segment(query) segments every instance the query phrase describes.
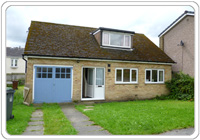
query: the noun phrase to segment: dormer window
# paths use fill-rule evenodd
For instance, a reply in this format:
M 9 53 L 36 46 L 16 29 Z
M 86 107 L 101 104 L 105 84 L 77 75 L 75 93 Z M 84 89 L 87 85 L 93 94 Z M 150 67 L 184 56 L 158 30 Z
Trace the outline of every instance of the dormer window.
M 105 46 L 117 47 L 126 48 L 131 48 L 131 35 L 129 34 L 124 33 L 114 32 L 103 31 L 102 38 L 102 45 Z
M 136 33 L 132 31 L 130 31 L 115 29 L 101 27 L 99 28 L 90 34 L 93 34 L 97 42 L 100 46 L 102 48 L 108 49 L 112 49 L 125 50 L 130 51 L 134 50 L 132 46 L 132 36 Z

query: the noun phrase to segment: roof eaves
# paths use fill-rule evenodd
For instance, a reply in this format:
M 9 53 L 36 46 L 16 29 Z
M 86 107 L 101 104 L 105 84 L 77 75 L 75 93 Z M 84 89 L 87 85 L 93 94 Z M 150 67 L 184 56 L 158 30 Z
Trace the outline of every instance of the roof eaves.
M 190 15 L 194 16 L 194 12 L 190 11 L 186 11 L 173 22 L 164 30 L 157 36 L 159 37 L 163 35 L 173 27 L 185 17 L 185 16 Z
M 53 58 L 57 58 L 72 59 L 76 59 L 91 60 L 99 60 L 110 61 L 114 61 L 129 62 L 127 61 L 131 62 L 146 63 L 160 63 L 173 64 L 176 62 L 172 61 L 173 62 L 162 61 L 158 62 L 160 61 L 153 61 L 137 60 L 132 60 L 116 59 L 112 59 L 102 58 L 98 58 L 82 57 L 77 57 L 63 56 L 47 55 L 30 54 L 22 54 L 23 58 L 25 56 L 35 57 L 39 57 L 43 58 L 41 57 Z
M 133 31 L 122 30 L 116 29 L 111 28 L 99 27 L 99 30 L 111 31 L 118 32 L 127 33 L 131 34 L 135 34 L 135 32 Z

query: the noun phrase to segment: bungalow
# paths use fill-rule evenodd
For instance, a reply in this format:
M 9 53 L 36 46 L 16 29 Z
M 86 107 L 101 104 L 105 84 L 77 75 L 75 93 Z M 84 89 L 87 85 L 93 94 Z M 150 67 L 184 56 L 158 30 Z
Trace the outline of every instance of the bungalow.
M 86 101 L 122 101 L 138 99 L 150 99 L 162 94 L 167 94 L 168 92 L 164 82 L 171 79 L 171 67 L 174 61 L 169 57 L 159 48 L 143 34 L 139 34 L 132 31 L 113 29 L 100 27 L 99 29 L 95 28 L 58 24 L 34 21 L 32 21 L 29 31 L 23 57 L 26 62 L 27 71 L 26 76 L 26 86 L 30 89 L 25 102 L 32 103 L 37 103 L 48 102 L 46 103 L 59 102 Z

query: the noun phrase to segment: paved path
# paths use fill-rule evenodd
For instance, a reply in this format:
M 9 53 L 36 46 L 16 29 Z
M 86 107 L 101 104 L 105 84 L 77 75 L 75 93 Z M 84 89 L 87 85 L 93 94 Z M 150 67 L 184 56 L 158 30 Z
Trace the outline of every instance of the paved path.
M 43 123 L 44 125 L 43 118 L 43 114 L 42 110 L 36 110 L 36 111 L 32 113 L 31 121 L 28 123 L 29 125 L 26 129 L 24 133 L 21 135 L 43 135 L 44 131 Z
M 194 128 L 189 128 L 185 129 L 177 129 L 163 133 L 159 134 L 160 135 L 192 135 L 194 132 Z
M 62 110 L 65 115 L 69 121 L 71 121 L 73 127 L 79 132 L 78 135 L 111 135 L 108 131 L 104 130 L 103 129 L 102 127 L 95 125 L 91 125 L 94 123 L 91 121 L 89 121 L 89 118 L 77 110 L 75 109 L 74 105 L 70 104 L 60 104 Z

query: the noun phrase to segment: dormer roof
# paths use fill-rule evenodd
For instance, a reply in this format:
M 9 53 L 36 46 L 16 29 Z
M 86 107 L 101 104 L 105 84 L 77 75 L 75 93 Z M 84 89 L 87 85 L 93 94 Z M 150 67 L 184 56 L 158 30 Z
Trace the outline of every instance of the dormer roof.
M 99 31 L 110 31 L 123 33 L 134 34 L 136 33 L 133 31 L 122 30 L 118 29 L 108 28 L 103 27 L 99 27 L 98 29 L 91 33 L 93 34 L 93 35 Z

